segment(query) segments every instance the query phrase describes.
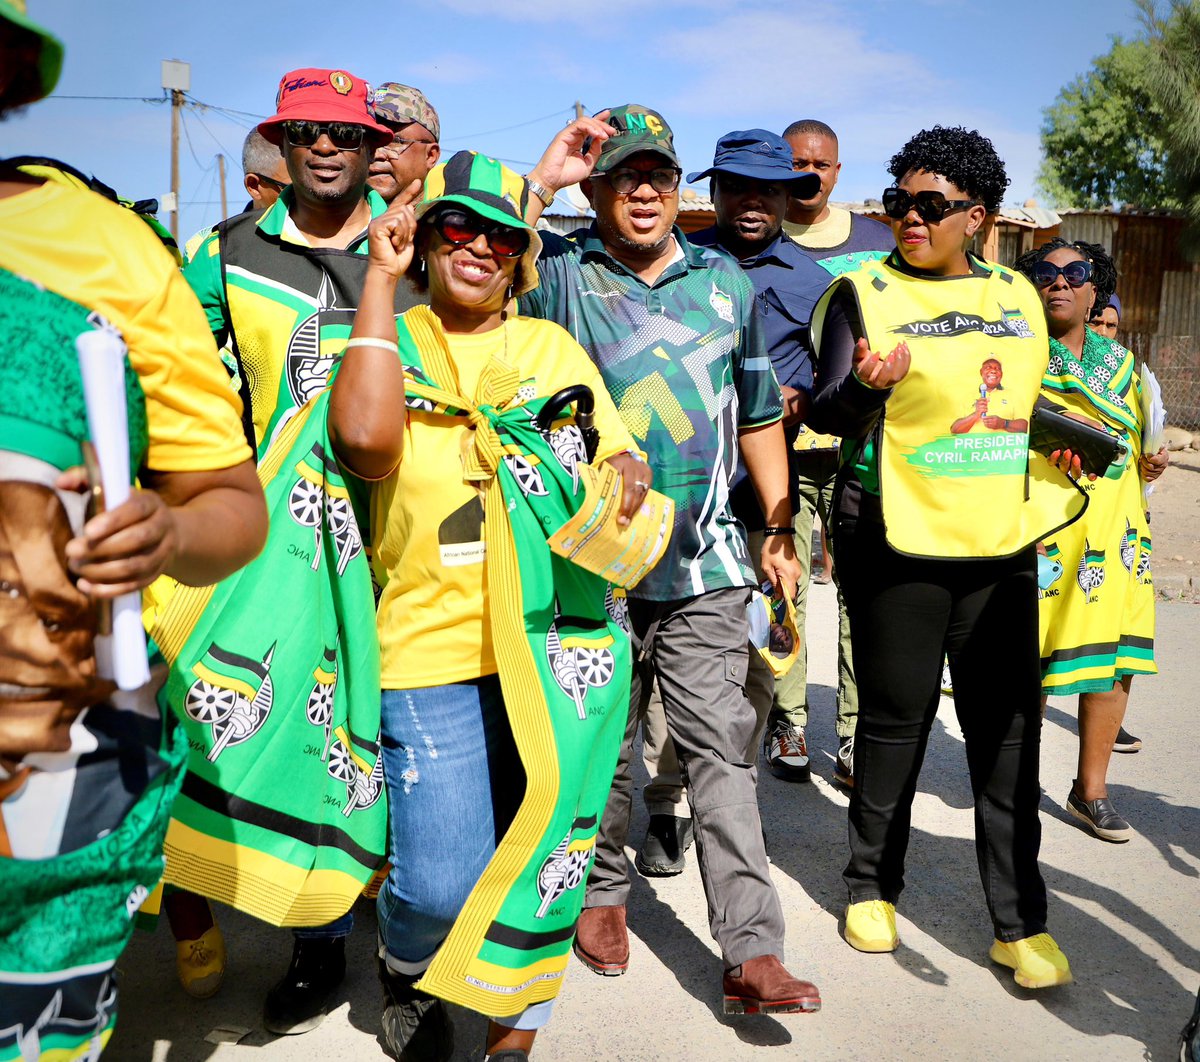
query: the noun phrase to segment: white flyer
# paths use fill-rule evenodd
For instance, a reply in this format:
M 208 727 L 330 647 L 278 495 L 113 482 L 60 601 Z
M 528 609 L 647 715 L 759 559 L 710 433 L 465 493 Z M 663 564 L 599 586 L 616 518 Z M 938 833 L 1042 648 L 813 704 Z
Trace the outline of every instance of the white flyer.
M 1140 373 L 1141 385 L 1141 408 L 1143 423 L 1142 454 L 1149 456 L 1156 454 L 1163 444 L 1163 438 L 1167 412 L 1162 400 L 1160 384 L 1147 364 L 1143 363 Z M 1153 484 L 1143 482 L 1143 491 L 1144 499 L 1148 499 L 1154 488 Z
M 76 343 L 83 383 L 89 430 L 100 469 L 105 509 L 115 509 L 130 497 L 131 489 L 128 420 L 125 386 L 125 344 L 117 333 L 109 329 L 100 329 L 77 336 Z M 121 690 L 135 690 L 145 685 L 150 679 L 140 593 L 134 592 L 114 599 L 112 606 L 112 635 L 98 635 L 95 640 L 97 670 L 101 677 L 113 679 Z

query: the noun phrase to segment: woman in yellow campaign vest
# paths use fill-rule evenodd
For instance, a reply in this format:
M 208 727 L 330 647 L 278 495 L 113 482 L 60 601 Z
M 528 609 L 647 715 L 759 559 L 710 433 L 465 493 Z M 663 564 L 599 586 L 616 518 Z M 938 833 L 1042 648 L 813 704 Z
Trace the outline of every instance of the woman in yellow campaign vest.
M 1038 864 L 1040 715 L 1035 541 L 1077 517 L 1086 501 L 1058 470 L 1028 451 L 1028 424 L 1048 359 L 1048 334 L 1037 293 L 1023 277 L 966 251 L 998 204 L 1009 181 L 990 141 L 973 130 L 937 127 L 916 134 L 890 162 L 896 184 L 883 193 L 898 248 L 885 261 L 869 263 L 835 281 L 814 310 L 813 331 L 818 350 L 817 393 L 809 424 L 814 430 L 843 436 L 843 461 L 830 532 L 849 614 L 860 705 L 850 823 L 846 940 L 859 951 L 888 952 L 899 946 L 895 923 L 916 782 L 939 699 L 943 653 L 949 656 L 975 803 L 977 859 L 995 935 L 990 955 L 1028 989 L 1069 982 L 1069 964 L 1046 929 L 1047 895 Z
M 1044 304 L 1051 340 L 1051 356 L 1043 388 L 1048 397 L 1071 413 L 1099 421 L 1123 443 L 1126 451 L 1104 476 L 1086 484 L 1090 502 L 1085 518 L 1044 540 L 1044 576 L 1039 583 L 1043 697 L 1079 695 L 1079 753 L 1076 777 L 1066 803 L 1067 810 L 1101 839 L 1126 842 L 1134 832 L 1108 799 L 1106 780 L 1108 763 L 1126 711 L 1132 675 L 1157 673 L 1154 657 L 1154 589 L 1150 563 L 1151 539 L 1142 485 L 1157 478 L 1167 465 L 1167 452 L 1143 455 L 1142 387 L 1130 351 L 1086 327 L 1092 312 L 1104 309 L 1117 281 L 1114 263 L 1101 245 L 1053 240 L 1021 257 L 1015 265 L 1036 284 Z

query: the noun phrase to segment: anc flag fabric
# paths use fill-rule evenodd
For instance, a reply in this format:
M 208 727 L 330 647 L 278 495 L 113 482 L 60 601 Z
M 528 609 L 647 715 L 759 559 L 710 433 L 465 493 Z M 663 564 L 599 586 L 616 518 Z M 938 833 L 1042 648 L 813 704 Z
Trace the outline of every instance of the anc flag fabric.
M 557 995 L 564 977 L 599 824 L 607 798 L 627 718 L 631 662 L 628 636 L 608 585 L 597 576 L 550 552 L 546 539 L 575 512 L 585 495 L 534 420 L 547 399 L 521 400 L 518 372 L 497 358 L 482 370 L 476 403 L 442 386 L 454 377 L 440 323 L 423 307 L 408 311 L 398 323 L 408 405 L 474 427 L 473 444 L 465 453 L 466 476 L 484 487 L 487 584 L 500 679 L 509 720 L 527 781 L 525 799 L 418 988 L 488 1015 L 509 1015 Z
M 222 901 L 276 925 L 317 926 L 345 913 L 385 859 L 387 815 L 379 750 L 379 671 L 373 590 L 349 488 L 333 458 L 326 427 L 327 389 L 304 405 L 285 427 L 258 468 L 271 515 L 267 546 L 255 561 L 214 588 L 177 587 L 147 622 L 153 637 L 171 667 L 161 698 L 180 717 L 192 749 L 188 773 L 166 838 L 167 882 Z

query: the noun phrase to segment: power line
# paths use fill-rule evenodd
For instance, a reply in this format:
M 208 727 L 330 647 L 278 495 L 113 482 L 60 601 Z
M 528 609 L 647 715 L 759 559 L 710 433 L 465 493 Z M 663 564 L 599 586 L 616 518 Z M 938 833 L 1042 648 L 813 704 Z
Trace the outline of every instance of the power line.
M 199 114 L 195 112 L 194 116 L 215 143 L 220 147 L 227 157 L 237 157 L 234 153 L 229 151 L 225 144 L 216 136 L 203 120 Z
M 157 104 L 170 102 L 167 96 L 157 97 L 117 96 L 97 95 L 76 95 L 54 94 L 45 98 L 50 99 L 75 100 L 107 100 L 134 101 Z
M 517 124 L 482 132 L 448 138 L 447 141 L 455 141 L 479 138 L 526 127 L 540 123 L 567 113 L 574 114 L 573 108 L 567 109 L 560 108 L 555 111 L 541 117 Z

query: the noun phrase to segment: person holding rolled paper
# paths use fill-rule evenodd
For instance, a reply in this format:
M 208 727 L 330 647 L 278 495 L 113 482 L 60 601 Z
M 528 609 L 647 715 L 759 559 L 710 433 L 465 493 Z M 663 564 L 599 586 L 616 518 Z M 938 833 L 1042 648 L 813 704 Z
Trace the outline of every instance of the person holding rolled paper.
M 0 1058 L 97 1057 L 112 1034 L 116 1015 L 115 964 L 129 937 L 138 905 L 163 872 L 162 840 L 187 749 L 180 728 L 155 705 L 155 680 L 137 689 L 118 689 L 97 664 L 96 643 L 103 603 L 143 589 L 163 573 L 195 586 L 217 581 L 251 560 L 266 537 L 266 509 L 240 423 L 240 402 L 231 392 L 202 312 L 168 253 L 138 217 L 90 192 L 44 180 L 0 163 L 0 324 L 8 342 L 0 370 L 6 398 L 0 433 L 0 897 Z M 0 0 L 0 117 L 51 92 L 62 64 L 62 44 L 26 16 L 23 2 Z M 78 351 L 97 341 L 117 354 L 118 402 L 125 407 L 129 460 L 121 467 L 97 468 Z M 110 483 L 138 479 L 139 487 L 120 505 L 108 505 L 96 487 L 101 475 Z M 102 431 L 111 405 L 91 420 Z

